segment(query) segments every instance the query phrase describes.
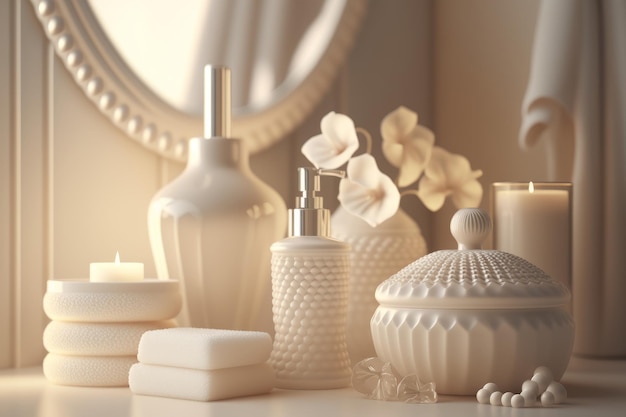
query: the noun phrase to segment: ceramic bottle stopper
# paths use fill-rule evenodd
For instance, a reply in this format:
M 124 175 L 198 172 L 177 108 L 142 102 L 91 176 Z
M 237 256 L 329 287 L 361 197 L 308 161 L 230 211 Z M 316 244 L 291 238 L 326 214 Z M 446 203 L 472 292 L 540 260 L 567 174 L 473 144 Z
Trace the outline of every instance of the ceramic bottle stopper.
M 297 389 L 328 389 L 345 387 L 350 384 L 351 371 L 346 342 L 346 317 L 348 297 L 349 262 L 349 244 L 330 238 L 330 212 L 323 207 L 322 197 L 317 194 L 320 189 L 320 175 L 344 176 L 342 171 L 307 168 L 298 168 L 300 195 L 296 200 L 296 208 L 289 211 L 289 237 L 271 245 L 272 259 L 272 278 L 275 337 L 270 361 L 276 372 L 276 386 L 280 388 Z
M 492 224 L 489 216 L 485 211 L 478 209 L 461 209 L 456 212 L 451 219 L 450 228 L 451 233 L 458 244 L 458 250 L 465 250 L 482 249 L 482 244 L 491 231 Z

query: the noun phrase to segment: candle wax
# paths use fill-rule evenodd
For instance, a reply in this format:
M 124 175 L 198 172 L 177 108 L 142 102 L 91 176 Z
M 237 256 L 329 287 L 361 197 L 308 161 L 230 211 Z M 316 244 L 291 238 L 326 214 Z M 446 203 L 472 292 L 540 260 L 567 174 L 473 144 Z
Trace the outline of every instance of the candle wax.
M 136 262 L 119 262 L 119 253 L 116 256 L 115 262 L 104 262 L 90 263 L 90 281 L 95 282 L 114 282 L 137 281 L 143 280 L 144 276 L 144 264 Z
M 553 278 L 570 287 L 571 257 L 571 229 L 568 194 L 566 190 L 548 190 L 535 188 L 534 193 L 527 190 L 497 190 L 495 197 L 495 236 L 496 249 L 508 252 L 524 258 L 542 269 Z

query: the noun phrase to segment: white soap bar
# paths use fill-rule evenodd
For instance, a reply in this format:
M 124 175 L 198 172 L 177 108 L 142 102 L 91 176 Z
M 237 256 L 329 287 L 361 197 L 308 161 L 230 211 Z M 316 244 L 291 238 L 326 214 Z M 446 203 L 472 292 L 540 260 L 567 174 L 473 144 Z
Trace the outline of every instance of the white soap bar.
M 209 401 L 268 393 L 273 389 L 275 380 L 273 368 L 267 363 L 239 367 L 209 370 L 201 370 L 144 364 L 139 363 L 132 366 L 129 373 L 129 385 L 132 392 L 137 394 L 200 401 Z
M 140 341 L 138 351 L 138 359 L 140 363 L 203 370 L 209 370 L 243 366 L 262 363 L 268 360 L 272 349 L 272 341 L 270 335 L 264 332 L 193 328 L 174 328 L 149 331 L 143 334 Z

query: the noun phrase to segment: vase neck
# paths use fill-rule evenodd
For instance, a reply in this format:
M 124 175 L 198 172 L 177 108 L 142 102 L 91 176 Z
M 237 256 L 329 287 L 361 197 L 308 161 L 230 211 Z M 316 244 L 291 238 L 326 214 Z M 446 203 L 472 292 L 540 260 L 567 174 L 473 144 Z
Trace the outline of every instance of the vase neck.
M 200 138 L 190 138 L 189 144 L 188 167 L 200 165 L 213 167 L 236 168 L 245 170 L 249 169 L 249 158 L 246 146 L 242 140 L 231 138 L 215 137 L 210 139 Z

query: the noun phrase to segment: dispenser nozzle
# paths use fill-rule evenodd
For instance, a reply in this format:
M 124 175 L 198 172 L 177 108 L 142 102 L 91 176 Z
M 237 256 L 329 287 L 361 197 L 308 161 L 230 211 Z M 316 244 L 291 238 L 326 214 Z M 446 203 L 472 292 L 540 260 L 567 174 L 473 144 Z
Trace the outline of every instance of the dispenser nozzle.
M 306 167 L 300 167 L 298 170 L 298 189 L 300 193 L 296 200 L 296 208 L 322 208 L 322 197 L 317 195 L 320 190 L 320 176 L 333 176 L 341 178 L 345 177 L 345 171 L 340 170 Z
M 300 194 L 296 199 L 296 205 L 294 209 L 290 210 L 289 223 L 289 236 L 330 236 L 330 215 L 328 210 L 323 207 L 323 198 L 317 194 L 320 190 L 320 176 L 333 176 L 341 178 L 345 177 L 345 171 L 330 169 L 324 169 L 308 167 L 300 167 L 298 170 L 298 189 Z
M 231 82 L 230 71 L 229 67 L 206 65 L 204 71 L 204 138 L 221 137 L 230 137 L 231 117 Z

